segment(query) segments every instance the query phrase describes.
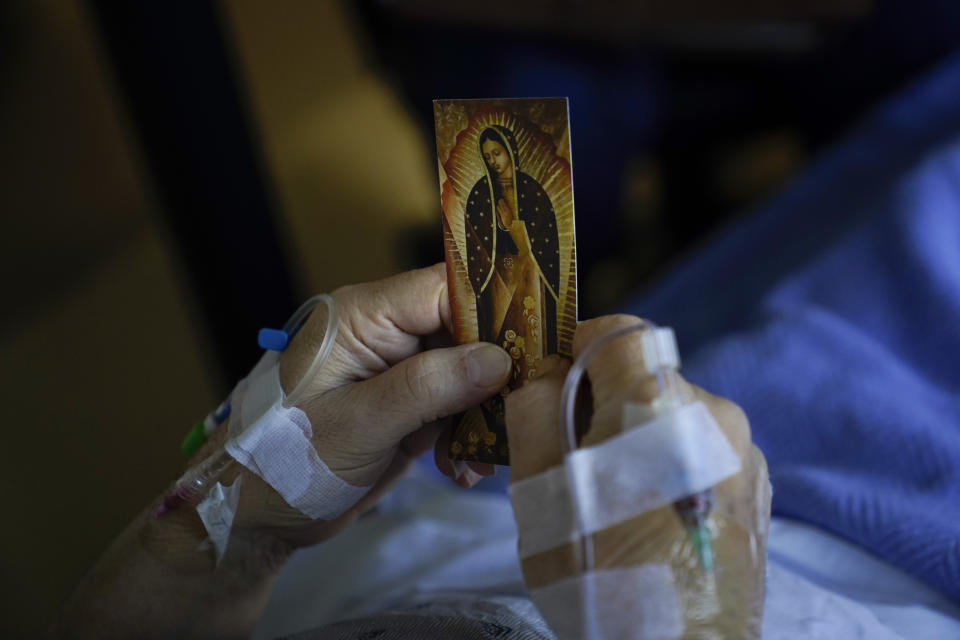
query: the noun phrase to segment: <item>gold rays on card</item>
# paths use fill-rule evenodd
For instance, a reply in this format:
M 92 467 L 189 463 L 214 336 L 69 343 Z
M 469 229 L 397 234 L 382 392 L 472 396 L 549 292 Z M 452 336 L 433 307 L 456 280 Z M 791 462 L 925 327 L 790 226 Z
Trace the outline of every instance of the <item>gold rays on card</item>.
M 450 305 L 452 317 L 454 337 L 458 343 L 472 342 L 479 340 L 479 332 L 476 301 L 472 288 L 466 264 L 465 228 L 463 204 L 448 180 L 442 164 L 438 164 L 441 189 L 441 201 L 443 213 L 442 226 L 448 275 Z
M 442 113 L 444 140 L 455 139 L 445 162 L 438 163 L 444 219 L 444 240 L 450 269 L 458 284 L 451 293 L 458 341 L 478 340 L 476 304 L 467 274 L 463 202 L 476 182 L 485 175 L 485 167 L 479 150 L 478 139 L 483 130 L 492 125 L 500 125 L 513 132 L 517 142 L 520 170 L 534 178 L 544 189 L 554 209 L 558 230 L 560 268 L 560 288 L 558 292 L 558 344 L 560 353 L 569 357 L 576 323 L 576 298 L 575 235 L 572 178 L 570 164 L 557 153 L 553 138 L 527 119 L 504 106 L 493 107 L 482 101 L 444 101 L 436 103 L 439 142 Z M 568 140 L 569 132 L 565 130 L 563 138 Z

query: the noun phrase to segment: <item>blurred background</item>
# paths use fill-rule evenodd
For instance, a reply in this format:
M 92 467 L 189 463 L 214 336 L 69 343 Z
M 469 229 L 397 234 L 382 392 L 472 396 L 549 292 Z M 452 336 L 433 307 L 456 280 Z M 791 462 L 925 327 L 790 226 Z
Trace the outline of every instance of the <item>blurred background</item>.
M 582 318 L 610 311 L 784 185 L 884 98 L 947 55 L 960 40 L 960 4 L 952 0 L 704 0 L 576 2 L 549 0 L 305 2 L 208 1 L 148 3 L 19 0 L 0 4 L 0 259 L 4 305 L 0 320 L 0 359 L 7 440 L 2 493 L 5 514 L 1 537 L 4 635 L 33 635 L 46 626 L 72 587 L 122 526 L 181 471 L 180 439 L 255 361 L 257 328 L 281 323 L 305 296 L 442 260 L 431 100 L 435 98 L 570 96 Z

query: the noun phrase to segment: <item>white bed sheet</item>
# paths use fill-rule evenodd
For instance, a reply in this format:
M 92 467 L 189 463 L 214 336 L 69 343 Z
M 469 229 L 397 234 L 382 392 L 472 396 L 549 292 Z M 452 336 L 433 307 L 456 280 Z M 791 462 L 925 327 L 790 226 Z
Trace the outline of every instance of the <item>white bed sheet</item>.
M 417 468 L 381 504 L 379 508 L 327 543 L 297 552 L 283 572 L 253 637 L 272 638 L 387 609 L 432 594 L 462 593 L 516 595 L 525 594 L 516 555 L 516 531 L 509 502 L 502 494 L 459 490 Z M 960 639 L 960 606 L 891 565 L 813 526 L 776 518 L 771 524 L 764 630 L 766 640 L 822 639 L 841 640 L 861 638 L 873 640 Z

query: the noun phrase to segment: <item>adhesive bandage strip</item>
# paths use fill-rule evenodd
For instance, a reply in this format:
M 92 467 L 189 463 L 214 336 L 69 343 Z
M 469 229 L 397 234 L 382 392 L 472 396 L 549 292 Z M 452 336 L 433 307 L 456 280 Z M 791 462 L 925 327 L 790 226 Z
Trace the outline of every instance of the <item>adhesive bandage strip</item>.
M 738 472 L 742 462 L 703 403 L 695 402 L 660 415 L 642 426 L 631 428 L 597 445 L 578 449 L 567 456 L 565 464 L 512 484 L 510 493 L 519 532 L 519 554 L 522 559 L 560 546 L 693 494 L 707 489 Z M 573 502 L 575 498 L 583 531 L 578 531 Z
M 339 516 L 361 499 L 370 488 L 351 485 L 332 472 L 319 456 L 311 440 L 313 429 L 308 417 L 300 408 L 283 406 L 285 398 L 279 379 L 278 354 L 268 351 L 234 393 L 234 402 L 240 404 L 235 410 L 235 419 L 230 422 L 229 438 L 224 447 L 228 454 L 267 482 L 291 505 L 312 518 L 328 520 Z
M 681 637 L 684 629 L 680 603 L 670 567 L 665 564 L 648 564 L 637 566 L 600 570 L 566 578 L 531 591 L 531 598 L 546 621 L 561 639 L 598 640 L 602 639 L 633 640 L 668 640 Z
M 214 485 L 203 499 L 197 506 L 197 511 L 208 534 L 210 543 L 213 545 L 215 557 L 218 565 L 226 550 L 233 522 L 239 502 L 239 491 L 243 477 L 238 477 L 231 486 L 225 487 L 219 482 Z

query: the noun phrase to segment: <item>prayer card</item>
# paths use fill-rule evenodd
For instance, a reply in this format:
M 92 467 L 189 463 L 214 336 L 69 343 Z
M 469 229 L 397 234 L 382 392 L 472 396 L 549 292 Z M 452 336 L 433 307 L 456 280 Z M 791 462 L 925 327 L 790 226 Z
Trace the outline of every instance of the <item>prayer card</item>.
M 456 418 L 450 444 L 450 458 L 509 465 L 509 453 L 504 420 L 505 397 L 534 378 L 542 358 L 555 353 L 570 359 L 577 309 L 575 231 L 567 98 L 538 98 L 534 99 L 436 100 L 434 106 L 444 245 L 454 337 L 458 343 L 484 341 L 500 345 L 512 357 L 513 367 L 508 384 L 494 398 Z

